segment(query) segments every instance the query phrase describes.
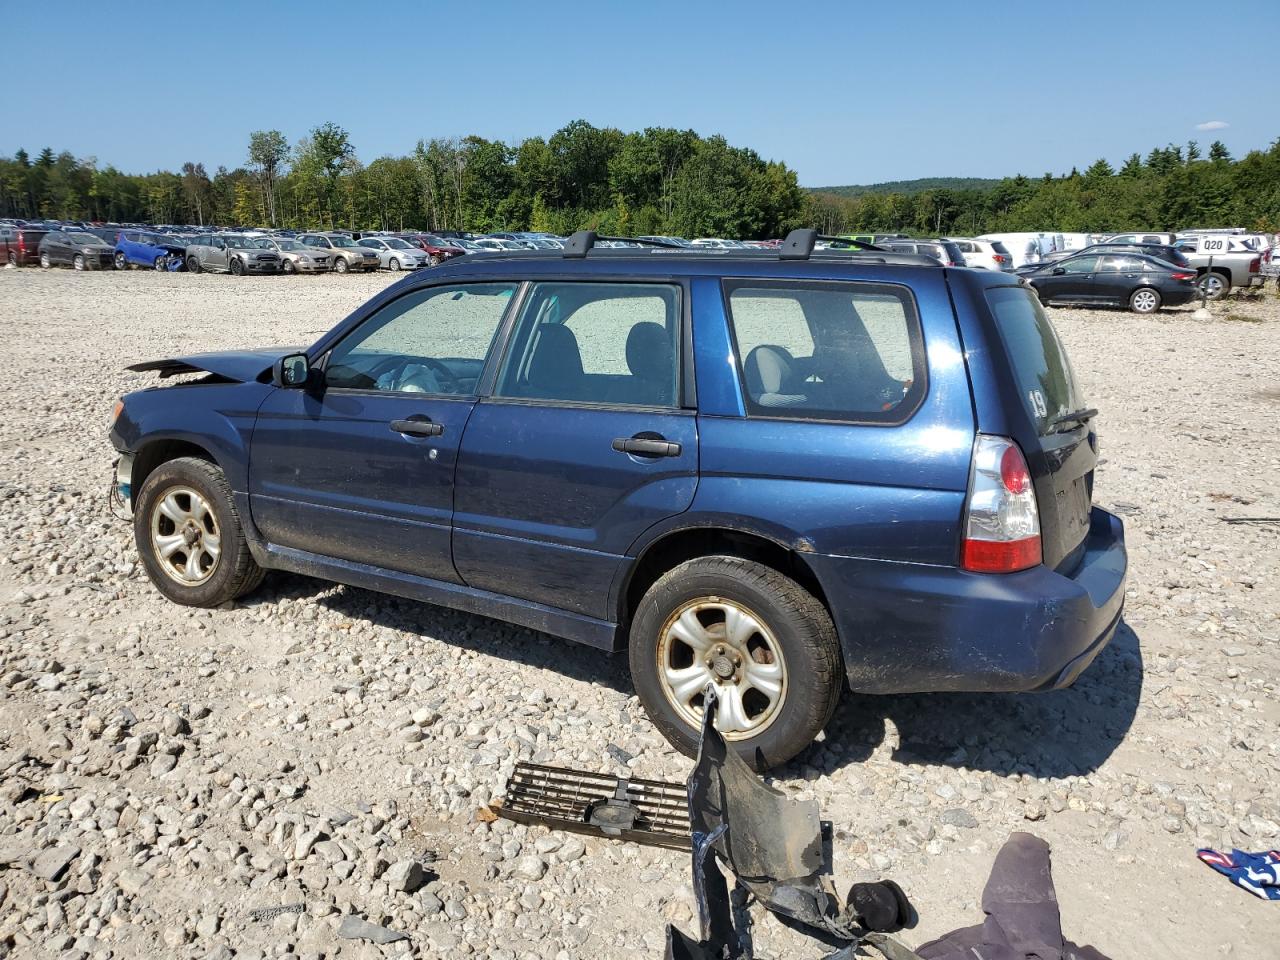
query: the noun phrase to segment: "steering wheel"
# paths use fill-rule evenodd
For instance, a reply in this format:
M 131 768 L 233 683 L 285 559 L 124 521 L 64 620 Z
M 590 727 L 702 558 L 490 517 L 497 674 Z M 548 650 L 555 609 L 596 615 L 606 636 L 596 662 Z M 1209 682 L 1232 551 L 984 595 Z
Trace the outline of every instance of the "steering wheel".
M 399 383 L 405 369 L 411 366 L 425 366 L 436 374 L 437 382 L 442 393 L 462 393 L 461 385 L 458 377 L 442 362 L 434 358 L 424 357 L 390 357 L 374 366 L 367 374 L 375 383 L 386 374 L 394 370 L 398 372 L 395 380 Z

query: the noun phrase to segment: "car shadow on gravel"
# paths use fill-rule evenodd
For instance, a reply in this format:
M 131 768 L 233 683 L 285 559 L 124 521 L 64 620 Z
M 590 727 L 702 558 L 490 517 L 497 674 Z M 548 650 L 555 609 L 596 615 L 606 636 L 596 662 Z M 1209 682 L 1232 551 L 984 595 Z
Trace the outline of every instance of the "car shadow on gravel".
M 885 737 L 887 719 L 897 728 L 899 743 L 892 756 L 903 762 L 952 766 L 1004 774 L 1026 773 L 1039 777 L 1083 776 L 1097 769 L 1119 746 L 1134 721 L 1143 683 L 1143 665 L 1139 639 L 1130 626 L 1122 620 L 1114 638 L 1071 688 L 1044 693 L 996 694 L 928 694 L 885 696 L 847 695 L 825 732 L 826 751 L 809 753 L 827 772 L 867 759 Z
M 629 696 L 633 693 L 625 656 L 612 656 L 602 651 L 504 622 L 427 603 L 276 571 L 269 577 L 259 597 L 248 598 L 247 606 L 257 599 L 267 602 L 308 599 L 342 616 L 436 640 L 455 647 L 554 672 L 579 681 L 595 683 Z

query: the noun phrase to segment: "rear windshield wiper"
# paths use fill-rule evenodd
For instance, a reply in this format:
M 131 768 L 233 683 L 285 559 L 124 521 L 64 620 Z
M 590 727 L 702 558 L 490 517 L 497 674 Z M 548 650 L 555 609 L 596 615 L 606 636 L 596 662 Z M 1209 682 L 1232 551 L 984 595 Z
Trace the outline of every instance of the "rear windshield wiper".
M 1089 408 L 1058 415 L 1051 420 L 1047 424 L 1051 432 L 1056 432 L 1056 428 L 1069 424 L 1085 424 L 1100 412 L 1094 408 Z

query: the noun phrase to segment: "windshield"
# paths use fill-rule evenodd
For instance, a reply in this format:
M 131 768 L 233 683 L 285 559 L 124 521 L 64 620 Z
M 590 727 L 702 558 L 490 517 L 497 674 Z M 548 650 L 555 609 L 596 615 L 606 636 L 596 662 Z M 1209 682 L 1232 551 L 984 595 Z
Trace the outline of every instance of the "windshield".
M 91 234 L 79 232 L 69 234 L 72 241 L 82 244 L 101 244 L 103 241 L 98 237 Z
M 383 241 L 390 249 L 412 249 L 411 245 L 402 239 L 396 238 L 388 238 Z
M 284 251 L 294 251 L 304 249 L 303 245 L 294 240 L 277 240 L 273 242 L 277 248 Z
M 1021 287 L 996 287 L 986 290 L 986 297 L 991 308 L 1025 407 L 1042 435 L 1052 431 L 1053 421 L 1062 415 L 1082 410 L 1086 404 L 1076 384 L 1067 354 L 1043 308 L 1031 292 Z
M 331 243 L 334 247 L 347 248 L 354 248 L 359 246 L 349 238 L 342 236 L 335 236 L 328 238 Z

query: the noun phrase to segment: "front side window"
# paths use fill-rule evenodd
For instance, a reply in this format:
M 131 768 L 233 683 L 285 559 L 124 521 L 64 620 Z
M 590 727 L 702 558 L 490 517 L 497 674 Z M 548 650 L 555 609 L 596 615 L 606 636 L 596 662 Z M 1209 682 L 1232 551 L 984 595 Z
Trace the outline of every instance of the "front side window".
M 495 394 L 511 398 L 652 407 L 678 407 L 680 303 L 680 288 L 670 284 L 548 282 L 533 284 L 514 333 Z
M 328 388 L 472 396 L 497 329 L 516 289 L 516 283 L 492 283 L 434 287 L 406 294 L 379 310 L 333 349 L 325 366 L 325 383 Z
M 1061 262 L 1060 266 L 1066 274 L 1087 274 L 1095 272 L 1100 258 L 1091 256 L 1084 257 L 1076 257 Z
M 857 282 L 743 281 L 727 283 L 729 310 L 748 415 L 802 419 L 886 423 L 903 422 L 918 406 L 926 390 L 923 342 L 917 310 L 908 289 L 897 285 Z

